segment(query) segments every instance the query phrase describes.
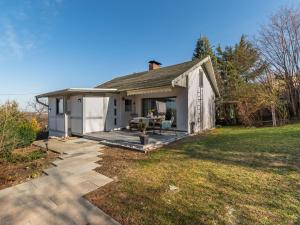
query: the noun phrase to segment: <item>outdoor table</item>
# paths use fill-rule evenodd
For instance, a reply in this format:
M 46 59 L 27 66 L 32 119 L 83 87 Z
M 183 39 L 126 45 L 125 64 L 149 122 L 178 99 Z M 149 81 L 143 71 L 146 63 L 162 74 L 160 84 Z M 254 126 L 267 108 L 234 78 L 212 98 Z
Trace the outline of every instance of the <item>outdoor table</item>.
M 149 122 L 149 128 L 153 129 L 152 130 L 152 133 L 155 134 L 156 134 L 155 131 L 155 124 L 159 122 L 161 122 L 161 118 L 148 118 Z M 150 123 L 152 125 L 150 128 Z

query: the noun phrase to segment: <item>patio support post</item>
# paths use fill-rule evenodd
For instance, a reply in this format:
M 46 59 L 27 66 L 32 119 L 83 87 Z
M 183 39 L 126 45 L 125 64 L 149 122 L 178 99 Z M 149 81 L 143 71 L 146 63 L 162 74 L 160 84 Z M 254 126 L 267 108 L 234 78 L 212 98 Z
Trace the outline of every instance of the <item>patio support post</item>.
M 67 107 L 67 97 L 65 94 L 63 98 L 64 110 L 64 137 L 68 137 L 68 122 Z

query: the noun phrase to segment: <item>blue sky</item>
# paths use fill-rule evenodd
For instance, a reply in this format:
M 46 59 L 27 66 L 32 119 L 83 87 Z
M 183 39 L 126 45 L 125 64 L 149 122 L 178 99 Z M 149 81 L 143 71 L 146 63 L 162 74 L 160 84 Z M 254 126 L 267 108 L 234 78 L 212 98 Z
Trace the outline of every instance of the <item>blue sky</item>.
M 126 1 L 120 0 L 103 1 L 99 0 L 0 0 L 0 104 L 7 99 L 15 99 L 20 102 L 21 107 L 25 108 L 26 102 L 32 99 L 34 95 L 45 92 L 70 87 L 92 87 L 113 77 L 147 69 L 147 61 L 154 59 L 162 62 L 164 66 L 190 60 L 192 55 L 196 40 L 202 34 L 208 36 L 213 45 L 221 44 L 223 46 L 233 44 L 239 40 L 241 34 L 246 34 L 251 38 L 258 32 L 260 25 L 265 23 L 270 15 L 283 5 L 296 5 L 300 1 L 292 0 L 250 0 L 246 1 L 236 0 L 212 0 L 208 1 L 192 0 L 172 0 L 156 1 L 130 0 Z

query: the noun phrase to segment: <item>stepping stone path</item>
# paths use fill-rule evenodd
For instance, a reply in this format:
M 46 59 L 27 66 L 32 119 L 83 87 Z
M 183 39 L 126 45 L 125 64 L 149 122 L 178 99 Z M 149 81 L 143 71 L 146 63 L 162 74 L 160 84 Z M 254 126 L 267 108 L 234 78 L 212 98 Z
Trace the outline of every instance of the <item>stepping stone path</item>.
M 112 181 L 113 180 L 94 171 L 95 168 L 101 166 L 95 162 L 100 161 L 101 149 L 102 146 L 95 142 L 82 139 L 77 139 L 65 142 L 55 140 L 49 140 L 48 144 L 48 148 L 61 154 L 59 159 L 53 162 L 53 167 L 43 170 L 46 175 L 38 178 L 0 191 L 0 225 L 117 225 L 118 223 L 98 208 L 85 199 L 84 195 Z M 39 146 L 45 147 L 45 143 L 41 141 L 34 143 Z

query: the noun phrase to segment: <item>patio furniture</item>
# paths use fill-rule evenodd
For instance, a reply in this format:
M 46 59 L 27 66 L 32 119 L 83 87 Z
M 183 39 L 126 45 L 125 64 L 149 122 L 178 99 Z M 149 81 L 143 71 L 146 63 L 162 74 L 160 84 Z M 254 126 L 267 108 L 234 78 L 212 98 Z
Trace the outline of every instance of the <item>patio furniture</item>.
M 141 122 L 145 123 L 148 128 L 149 124 L 149 119 L 144 117 L 136 117 L 132 119 L 129 124 L 129 129 L 132 130 L 133 128 L 138 129 L 139 127 L 139 123 Z
M 161 134 L 162 130 L 171 130 L 172 128 L 173 123 L 174 121 L 174 117 L 172 116 L 170 120 L 165 120 L 161 122 L 160 128 L 160 132 Z M 173 129 L 175 133 L 176 135 L 176 129 Z
M 149 128 L 152 129 L 152 133 L 155 134 L 155 127 L 157 124 L 160 128 L 161 124 L 162 118 L 158 117 L 151 117 L 153 118 L 148 118 L 149 120 Z

